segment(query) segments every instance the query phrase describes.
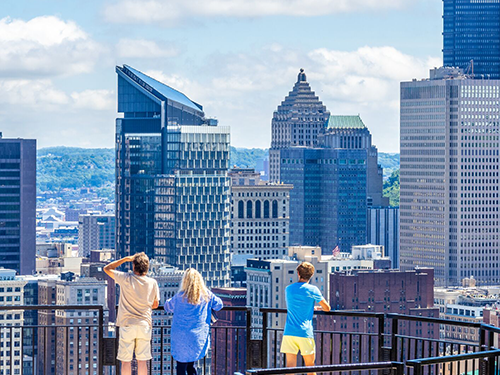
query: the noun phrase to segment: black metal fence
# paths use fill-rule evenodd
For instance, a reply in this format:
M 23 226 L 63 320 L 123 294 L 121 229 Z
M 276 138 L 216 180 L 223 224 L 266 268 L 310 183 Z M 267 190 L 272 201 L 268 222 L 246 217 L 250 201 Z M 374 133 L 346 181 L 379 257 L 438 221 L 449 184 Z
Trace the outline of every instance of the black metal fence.
M 448 320 L 432 317 L 352 311 L 315 312 L 316 325 L 321 328 L 314 331 L 317 348 L 316 368 L 308 368 L 306 372 L 358 374 L 380 373 L 389 374 L 426 375 L 470 374 L 477 375 L 500 375 L 500 329 L 486 324 Z M 116 357 L 119 330 L 107 321 L 107 312 L 99 305 L 51 306 L 0 306 L 0 374 L 37 375 L 120 374 Z M 284 369 L 284 356 L 279 351 L 283 333 L 283 325 L 286 309 L 259 309 L 263 315 L 262 326 L 251 327 L 251 309 L 246 307 L 226 307 L 219 314 L 219 321 L 212 326 L 211 347 L 207 356 L 197 364 L 201 374 L 231 375 L 236 373 L 247 374 L 271 374 L 302 373 L 306 371 L 303 367 Z M 153 329 L 152 348 L 153 359 L 148 364 L 149 375 L 175 374 L 175 364 L 170 352 L 170 316 L 159 310 Z M 260 333 L 261 337 L 252 338 L 252 331 Z M 445 337 L 450 331 L 455 336 Z

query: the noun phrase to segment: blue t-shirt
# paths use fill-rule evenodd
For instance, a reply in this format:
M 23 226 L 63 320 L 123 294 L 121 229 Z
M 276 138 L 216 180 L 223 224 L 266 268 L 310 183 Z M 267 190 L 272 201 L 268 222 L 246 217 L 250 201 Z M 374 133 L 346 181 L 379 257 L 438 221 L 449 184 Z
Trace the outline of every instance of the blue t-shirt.
M 302 282 L 298 282 L 288 286 L 285 291 L 287 308 L 287 317 L 284 331 L 284 335 L 308 338 L 314 338 L 312 322 L 315 302 L 319 302 L 324 299 L 319 289 L 315 286 Z

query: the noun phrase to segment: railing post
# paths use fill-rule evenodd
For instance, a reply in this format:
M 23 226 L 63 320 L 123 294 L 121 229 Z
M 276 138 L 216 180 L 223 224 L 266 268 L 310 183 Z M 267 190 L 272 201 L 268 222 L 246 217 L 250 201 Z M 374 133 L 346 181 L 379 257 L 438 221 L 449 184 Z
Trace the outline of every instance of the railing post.
M 378 325 L 378 361 L 382 362 L 383 360 L 384 362 L 384 350 L 385 338 L 384 334 L 385 330 L 385 314 L 381 315 L 379 315 L 377 319 Z M 370 354 L 370 362 L 371 360 L 371 352 Z
M 262 327 L 262 366 L 263 368 L 267 368 L 268 364 L 268 342 L 267 338 L 268 334 L 267 328 L 268 330 L 268 314 L 267 312 L 263 312 Z
M 396 372 L 395 370 L 396 375 L 404 375 L 404 364 L 402 363 L 397 363 L 396 366 Z
M 391 340 L 391 361 L 397 361 L 398 347 L 398 337 L 397 339 L 398 331 L 398 327 L 399 323 L 397 317 L 392 317 L 392 321 Z M 416 372 L 415 375 L 417 375 Z
M 421 364 L 417 362 L 416 364 L 415 362 L 414 371 L 414 375 L 422 375 L 422 368 L 423 368 Z
M 251 308 L 247 307 L 246 314 L 246 358 L 244 366 L 245 369 L 248 369 L 249 365 L 251 362 L 252 354 L 251 333 Z
M 484 327 L 481 325 L 479 333 L 479 339 L 480 351 L 481 351 L 485 350 L 486 342 L 486 333 Z
M 104 311 L 103 306 L 99 306 L 98 313 L 99 317 L 98 318 L 98 348 L 99 352 L 98 359 L 99 363 L 98 364 L 98 373 L 99 375 L 103 375 L 104 363 L 104 350 L 103 346 L 104 338 Z

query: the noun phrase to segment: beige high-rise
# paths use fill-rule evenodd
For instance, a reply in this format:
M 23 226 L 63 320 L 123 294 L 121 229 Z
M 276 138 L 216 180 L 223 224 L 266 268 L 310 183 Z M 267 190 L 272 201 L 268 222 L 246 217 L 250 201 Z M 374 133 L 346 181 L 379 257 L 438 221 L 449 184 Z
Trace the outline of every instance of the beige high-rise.
M 496 284 L 500 282 L 499 252 L 500 208 L 499 194 L 500 108 L 500 80 L 470 79 L 457 68 L 442 68 L 432 70 L 430 79 L 401 83 L 401 174 L 400 207 L 400 253 L 401 269 L 408 270 L 417 267 L 434 267 L 436 286 L 459 285 L 463 278 L 474 276 L 479 285 Z

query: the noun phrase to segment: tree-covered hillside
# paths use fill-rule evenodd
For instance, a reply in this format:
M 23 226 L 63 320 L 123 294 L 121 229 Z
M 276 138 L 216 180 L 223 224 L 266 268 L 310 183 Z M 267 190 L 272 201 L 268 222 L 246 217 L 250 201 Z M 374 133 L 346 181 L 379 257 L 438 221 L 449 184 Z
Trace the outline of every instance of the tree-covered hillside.
M 378 163 L 383 167 L 384 171 L 384 179 L 385 179 L 389 178 L 394 171 L 399 170 L 400 162 L 400 155 L 397 153 L 387 153 L 379 152 L 378 155 Z
M 242 168 L 255 168 L 258 161 L 264 159 L 268 159 L 269 152 L 268 149 L 261 149 L 255 148 L 251 149 L 231 147 L 230 164 L 231 168 L 235 166 Z
M 399 206 L 400 196 L 400 169 L 396 169 L 391 175 L 388 179 L 384 181 L 384 186 L 383 184 L 384 192 L 384 196 L 389 197 L 391 206 Z
M 62 147 L 52 147 L 38 150 L 37 157 L 37 186 L 39 191 L 55 191 L 65 188 L 99 187 L 114 184 L 115 168 L 115 162 L 114 149 L 93 149 Z

